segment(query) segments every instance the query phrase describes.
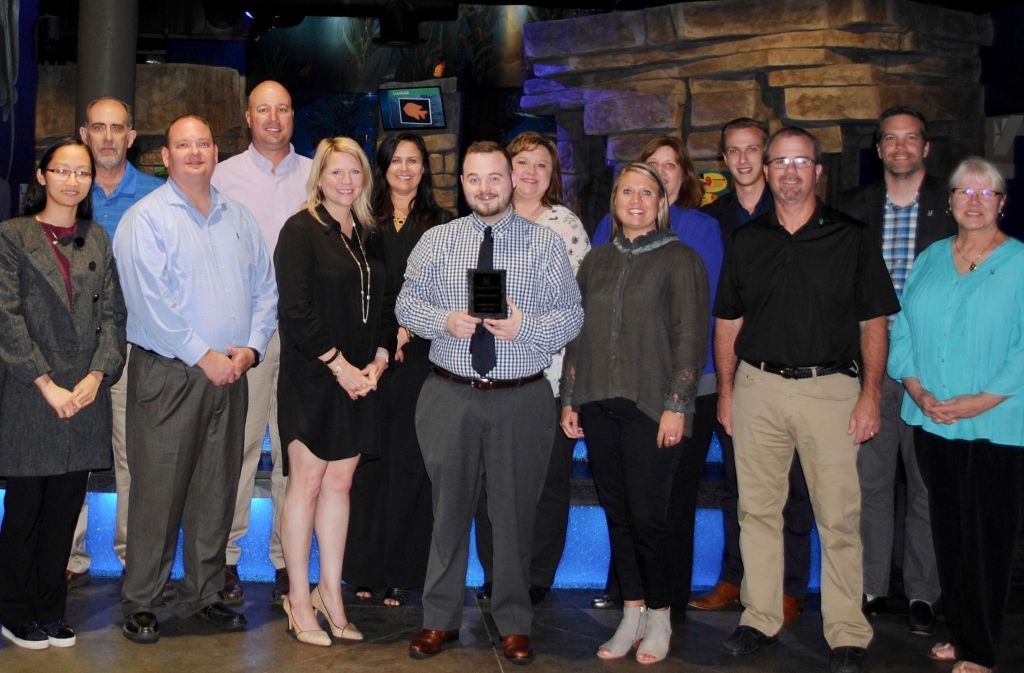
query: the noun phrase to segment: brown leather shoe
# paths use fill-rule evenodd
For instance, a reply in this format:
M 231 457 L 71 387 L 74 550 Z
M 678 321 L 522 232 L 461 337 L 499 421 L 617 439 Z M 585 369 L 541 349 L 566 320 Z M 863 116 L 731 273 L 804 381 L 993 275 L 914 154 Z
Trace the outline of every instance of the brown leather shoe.
M 271 605 L 282 605 L 284 597 L 288 594 L 290 587 L 288 574 L 286 568 L 275 569 L 275 578 L 271 594 Z
M 237 569 L 237 565 L 225 565 L 225 580 L 224 589 L 219 592 L 220 599 L 225 605 L 232 606 L 242 605 L 245 599 L 244 592 Z
M 712 590 L 700 597 L 689 601 L 688 605 L 694 608 L 704 610 L 717 610 L 740 600 L 740 587 L 734 584 L 719 580 Z
M 784 595 L 783 600 L 783 624 L 788 625 L 798 620 L 802 613 L 804 601 L 792 596 Z
M 534 650 L 529 636 L 520 634 L 506 635 L 502 638 L 503 654 L 511 663 L 523 665 L 528 664 L 534 659 Z
M 459 639 L 459 630 L 451 630 L 447 631 L 422 628 L 411 641 L 409 648 L 409 657 L 416 659 L 425 659 L 440 653 L 445 644 Z

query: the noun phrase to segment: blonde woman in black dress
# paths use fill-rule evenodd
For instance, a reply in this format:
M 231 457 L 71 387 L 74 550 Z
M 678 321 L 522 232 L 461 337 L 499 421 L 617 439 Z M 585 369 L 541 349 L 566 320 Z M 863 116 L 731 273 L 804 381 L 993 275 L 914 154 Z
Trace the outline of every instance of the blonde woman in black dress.
M 283 227 L 275 253 L 275 266 L 280 295 L 279 318 L 282 349 L 279 382 L 279 426 L 283 445 L 287 447 L 285 467 L 288 478 L 282 516 L 282 545 L 291 588 L 283 606 L 289 617 L 289 632 L 302 643 L 329 646 L 332 640 L 320 627 L 315 613 L 324 615 L 331 634 L 344 640 L 362 640 L 362 634 L 347 618 L 342 600 L 341 579 L 350 508 L 349 490 L 360 455 L 376 453 L 375 390 L 388 362 L 387 340 L 396 330 L 392 311 L 384 309 L 385 268 L 369 258 L 364 245 L 367 231 L 373 222 L 370 206 L 372 179 L 368 160 L 356 142 L 346 137 L 321 140 L 314 159 L 308 187 L 308 207 L 290 218 Z M 307 579 L 312 532 L 317 534 L 320 563 L 320 584 L 310 593 Z

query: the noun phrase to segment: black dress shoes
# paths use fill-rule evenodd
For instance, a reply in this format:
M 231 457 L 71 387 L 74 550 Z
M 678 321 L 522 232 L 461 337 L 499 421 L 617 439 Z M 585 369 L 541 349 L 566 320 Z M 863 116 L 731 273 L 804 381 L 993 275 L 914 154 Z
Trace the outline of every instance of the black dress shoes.
M 933 633 L 935 625 L 935 615 L 932 605 L 926 601 L 918 599 L 910 600 L 908 616 L 908 621 L 911 632 L 917 635 L 929 635 Z
M 288 573 L 286 568 L 275 569 L 275 578 L 271 594 L 271 605 L 282 605 L 284 597 L 288 594 L 290 586 Z
M 721 645 L 721 651 L 734 656 L 743 656 L 751 654 L 765 646 L 777 642 L 777 635 L 769 636 L 752 627 L 740 625 L 734 631 Z
M 865 594 L 862 598 L 862 611 L 865 616 L 879 615 L 885 613 L 887 610 L 887 596 L 877 596 L 869 599 Z
M 831 652 L 829 665 L 830 667 L 830 673 L 861 673 L 864 669 L 864 664 L 867 653 L 865 648 L 852 646 L 835 647 Z
M 154 613 L 147 611 L 137 611 L 124 619 L 122 631 L 124 636 L 133 642 L 141 644 L 150 644 L 159 641 L 159 627 L 157 619 Z
M 242 630 L 246 628 L 247 621 L 244 615 L 230 608 L 222 602 L 216 602 L 205 607 L 192 615 L 192 618 L 204 622 L 224 631 L 229 631 Z
M 237 571 L 237 565 L 225 565 L 225 578 L 224 589 L 218 593 L 224 605 L 233 606 L 238 606 L 243 604 L 245 599 L 244 589 Z

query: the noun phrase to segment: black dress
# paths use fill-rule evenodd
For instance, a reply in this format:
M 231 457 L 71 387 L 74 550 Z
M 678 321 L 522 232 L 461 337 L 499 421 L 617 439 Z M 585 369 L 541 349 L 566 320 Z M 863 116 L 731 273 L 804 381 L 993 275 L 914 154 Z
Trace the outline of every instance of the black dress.
M 290 217 L 281 231 L 274 258 L 279 294 L 279 326 L 282 350 L 278 386 L 278 418 L 282 447 L 298 439 L 317 457 L 328 461 L 378 453 L 377 408 L 381 400 L 379 391 L 353 401 L 318 357 L 336 346 L 353 366 L 361 369 L 373 359 L 378 346 L 385 346 L 389 335 L 397 329 L 393 313 L 393 302 L 385 306 L 385 275 L 382 263 L 370 260 L 368 316 L 364 324 L 361 294 L 366 285 L 365 271 L 361 280 L 359 265 L 365 264 L 364 252 L 356 237 L 343 237 L 339 225 L 322 206 L 318 211 L 326 226 L 304 210 Z M 287 451 L 283 452 L 285 475 L 288 469 Z M 356 221 L 355 234 L 362 229 Z
M 351 495 L 351 514 L 343 575 L 347 583 L 362 587 L 421 588 L 424 581 L 433 520 L 431 489 L 416 436 L 415 412 L 420 390 L 430 371 L 429 340 L 414 338 L 404 347 L 404 362 L 392 362 L 380 387 L 387 420 L 381 460 L 364 460 L 355 473 Z M 424 228 L 409 222 L 399 230 L 389 223 L 374 230 L 368 243 L 369 254 L 386 263 L 389 293 L 397 294 L 402 285 L 408 257 L 423 233 Z M 447 222 L 451 216 L 444 210 L 438 212 L 435 222 Z

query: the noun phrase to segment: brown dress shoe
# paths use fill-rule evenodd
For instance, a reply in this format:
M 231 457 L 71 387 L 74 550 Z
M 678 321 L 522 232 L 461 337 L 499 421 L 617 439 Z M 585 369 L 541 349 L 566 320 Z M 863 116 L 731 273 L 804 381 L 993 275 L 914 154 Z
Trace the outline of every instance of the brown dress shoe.
M 287 568 L 275 569 L 275 578 L 271 595 L 271 605 L 282 605 L 284 597 L 288 594 L 290 586 Z
M 719 581 L 712 590 L 700 597 L 689 601 L 688 605 L 694 608 L 704 610 L 717 610 L 738 601 L 740 597 L 740 587 L 729 582 Z
M 411 641 L 409 648 L 409 657 L 416 659 L 424 659 L 438 654 L 443 648 L 446 643 L 452 642 L 458 640 L 459 636 L 459 630 L 451 630 L 447 631 L 422 628 Z
M 225 580 L 224 589 L 218 593 L 224 605 L 233 606 L 243 605 L 245 599 L 244 592 L 237 570 L 237 565 L 225 565 Z
M 789 595 L 784 595 L 783 600 L 783 624 L 787 625 L 797 621 L 802 613 L 804 601 Z
M 534 658 L 534 650 L 529 636 L 520 634 L 515 634 L 502 637 L 503 655 L 513 663 L 522 665 L 529 664 Z

